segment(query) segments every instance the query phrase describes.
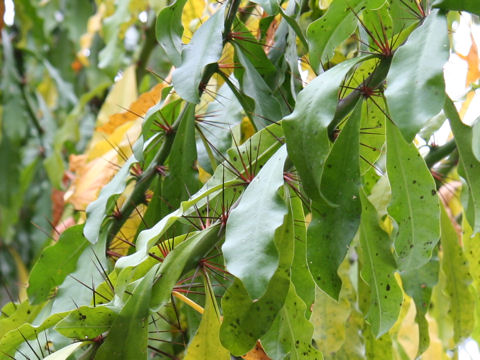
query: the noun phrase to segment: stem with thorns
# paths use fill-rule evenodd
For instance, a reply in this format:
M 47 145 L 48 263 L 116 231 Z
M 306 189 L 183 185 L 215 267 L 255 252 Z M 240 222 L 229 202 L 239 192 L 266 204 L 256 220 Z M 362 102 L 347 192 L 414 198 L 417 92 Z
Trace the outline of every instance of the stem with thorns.
M 109 245 L 136 207 L 145 201 L 145 193 L 153 180 L 157 171 L 157 167 L 164 164 L 169 155 L 179 126 L 189 107 L 195 105 L 187 103 L 182 112 L 171 127 L 171 131 L 165 134 L 165 140 L 156 156 L 152 161 L 150 165 L 139 178 L 131 195 L 126 200 L 121 208 L 119 216 L 114 218 L 109 225 L 107 236 L 107 244 Z M 227 15 L 225 20 L 223 40 L 225 46 L 234 20 L 240 4 L 240 0 L 231 0 Z M 210 79 L 218 70 L 218 64 L 214 63 L 206 66 L 202 77 L 201 84 L 207 84 Z M 199 88 L 200 96 L 203 90 Z
M 432 168 L 435 164 L 444 158 L 452 153 L 456 148 L 456 144 L 455 139 L 453 139 L 444 144 L 444 145 L 432 148 L 428 154 L 426 155 L 424 159 L 428 167 L 428 168 Z
M 347 96 L 339 101 L 336 110 L 334 118 L 328 127 L 328 132 L 330 139 L 334 140 L 334 134 L 337 127 L 344 117 L 353 110 L 358 100 L 363 94 L 362 90 L 366 87 L 373 90 L 377 89 L 382 86 L 386 78 L 391 63 L 392 57 L 382 57 L 378 65 L 369 77 L 365 80 L 354 90 Z

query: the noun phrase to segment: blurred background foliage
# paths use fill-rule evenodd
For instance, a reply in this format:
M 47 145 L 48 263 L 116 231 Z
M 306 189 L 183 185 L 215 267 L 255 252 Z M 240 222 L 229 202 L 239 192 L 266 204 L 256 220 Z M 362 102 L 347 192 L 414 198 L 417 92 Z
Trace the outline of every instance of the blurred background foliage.
M 2 65 L 0 96 L 1 127 L 0 132 L 0 273 L 3 289 L 1 303 L 7 302 L 5 287 L 16 297 L 26 279 L 26 271 L 47 243 L 53 228 L 62 225 L 62 219 L 73 213 L 71 209 L 85 210 L 79 203 L 64 204 L 64 196 L 73 178 L 68 160 L 84 152 L 93 133 L 97 116 L 114 81 L 122 77 L 128 66 L 133 65 L 127 84 L 104 112 L 104 122 L 110 113 L 123 112 L 137 96 L 151 88 L 158 81 L 158 77 L 166 77 L 171 66 L 164 59 L 162 47 L 156 45 L 154 26 L 157 12 L 167 3 L 163 0 L 115 1 L 21 0 L 14 2 L 14 23 L 4 24 L 5 4 L 2 0 L 0 9 L 1 29 L 1 42 L 0 53 Z M 76 212 L 75 217 L 83 216 Z

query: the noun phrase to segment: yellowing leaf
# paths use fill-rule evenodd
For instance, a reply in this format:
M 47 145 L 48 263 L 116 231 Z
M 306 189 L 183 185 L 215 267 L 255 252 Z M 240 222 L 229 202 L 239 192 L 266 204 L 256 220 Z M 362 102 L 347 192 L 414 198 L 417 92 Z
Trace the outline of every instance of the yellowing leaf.
M 185 6 L 182 13 L 182 23 L 184 28 L 184 32 L 181 40 L 185 43 L 189 43 L 189 42 L 192 37 L 194 32 L 201 24 L 203 19 L 202 18 L 205 8 L 205 0 L 188 0 Z
M 108 122 L 98 127 L 96 131 L 102 132 L 107 134 L 111 134 L 115 129 L 121 125 L 125 124 L 127 122 L 135 120 L 145 115 L 148 110 L 159 101 L 161 97 L 161 93 L 166 84 L 160 83 L 155 86 L 148 92 L 142 94 L 137 100 L 132 103 L 127 111 L 110 115 Z
M 131 246 L 126 241 L 133 243 L 138 229 L 142 221 L 143 215 L 145 211 L 145 205 L 137 206 L 137 210 L 133 212 L 131 216 L 127 220 L 120 230 L 117 236 L 112 241 L 108 249 L 112 251 L 116 254 L 123 256 L 127 254 Z M 120 202 L 117 206 L 121 207 Z
M 408 308 L 407 312 L 399 325 L 399 328 L 397 334 L 397 341 L 400 343 L 410 359 L 415 359 L 418 349 L 419 343 L 418 330 L 418 326 L 415 320 L 416 311 L 415 308 L 415 303 L 412 301 L 408 301 Z
M 209 285 L 206 289 L 206 302 L 204 311 L 200 325 L 195 335 L 187 349 L 185 360 L 208 360 L 212 359 L 219 360 L 230 360 L 230 352 L 224 348 L 220 342 L 219 333 L 221 321 L 220 322 L 219 312 L 212 288 Z
M 135 66 L 131 66 L 123 72 L 123 77 L 114 84 L 107 97 L 97 117 L 97 126 L 101 126 L 108 123 L 110 116 L 119 112 L 124 108 L 128 108 L 137 98 L 137 87 L 135 71 Z

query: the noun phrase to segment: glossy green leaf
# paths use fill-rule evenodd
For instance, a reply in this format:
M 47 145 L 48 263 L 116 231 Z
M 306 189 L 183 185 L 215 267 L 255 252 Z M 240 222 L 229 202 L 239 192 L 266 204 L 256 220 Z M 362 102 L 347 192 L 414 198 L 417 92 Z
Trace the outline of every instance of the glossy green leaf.
M 264 294 L 269 283 L 278 266 L 279 257 L 273 240 L 276 229 L 282 225 L 287 209 L 277 192 L 284 182 L 283 175 L 284 164 L 287 157 L 286 146 L 282 146 L 277 152 L 263 167 L 258 174 L 248 186 L 241 198 L 239 203 L 230 213 L 226 229 L 226 237 L 222 249 L 224 255 L 227 270 L 241 280 L 252 299 L 258 299 Z M 268 214 L 268 218 L 264 217 Z
M 52 313 L 69 311 L 83 305 L 88 305 L 92 304 L 93 294 L 91 287 L 95 287 L 99 284 L 104 281 L 104 274 L 102 269 L 108 269 L 108 261 L 105 252 L 105 245 L 100 242 L 94 245 L 89 245 L 81 254 L 76 263 L 75 270 L 70 273 L 61 284 L 56 291 L 55 296 L 52 301 Z M 111 292 L 108 298 L 103 298 L 95 304 L 107 303 L 112 298 Z
M 262 339 L 262 343 L 268 355 L 273 359 L 310 360 L 319 360 L 323 359 L 322 354 L 316 349 L 312 345 L 313 325 L 305 318 L 306 308 L 305 304 L 295 291 L 295 287 L 291 284 L 287 296 L 284 306 L 277 316 L 274 323 L 268 333 Z
M 382 230 L 379 225 L 379 220 L 375 209 L 362 190 L 360 194 L 362 206 L 362 212 L 360 228 L 360 242 L 362 249 L 362 258 L 363 266 L 361 274 L 363 278 L 369 286 L 370 290 L 370 304 L 367 316 L 367 320 L 370 324 L 373 333 L 377 338 L 386 333 L 393 325 L 396 321 L 399 314 L 403 298 L 402 292 L 394 276 L 396 269 L 396 264 L 390 249 L 390 244 L 387 233 Z
M 123 268 L 131 266 L 135 266 L 139 264 L 148 257 L 148 251 L 153 247 L 156 242 L 184 213 L 188 213 L 189 209 L 195 205 L 200 208 L 205 205 L 207 201 L 212 201 L 215 196 L 219 196 L 226 187 L 242 184 L 242 180 L 237 179 L 235 174 L 224 170 L 230 164 L 224 164 L 224 166 L 218 166 L 213 176 L 198 192 L 191 196 L 189 200 L 181 203 L 180 208 L 166 216 L 152 227 L 143 231 L 138 235 L 136 243 L 136 252 L 130 255 L 120 258 L 116 263 L 116 268 Z M 258 132 L 242 145 L 233 148 L 228 151 L 231 164 L 241 173 L 244 175 L 246 170 L 242 166 L 242 162 L 237 155 L 241 153 L 243 162 L 248 163 L 247 168 L 252 173 L 252 168 L 257 169 L 263 166 L 265 163 L 280 146 L 278 139 L 283 135 L 282 128 L 277 125 L 273 124 Z M 249 154 L 251 160 L 245 159 L 243 157 L 248 157 L 244 154 Z M 254 159 L 250 154 L 251 150 L 255 155 Z
M 400 270 L 409 270 L 420 267 L 430 259 L 432 250 L 438 242 L 440 234 L 440 216 L 439 201 L 437 196 L 435 182 L 423 159 L 420 155 L 415 145 L 404 140 L 398 128 L 392 123 L 387 121 L 387 172 L 392 191 L 392 199 L 388 209 L 389 215 L 395 220 L 398 230 L 394 239 L 394 246 Z
M 290 208 L 293 215 L 295 241 L 294 256 L 291 271 L 291 279 L 298 295 L 303 300 L 306 305 L 308 314 L 310 312 L 311 307 L 315 300 L 315 283 L 309 270 L 307 262 L 307 234 L 306 221 L 302 201 L 292 190 L 290 193 Z
M 349 245 L 358 229 L 360 221 L 361 206 L 359 200 L 358 189 L 360 184 L 359 155 L 359 133 L 362 104 L 360 103 L 356 107 L 336 140 L 326 161 L 321 181 L 321 190 L 330 203 L 323 200 L 312 202 L 312 221 L 308 229 L 307 255 L 309 268 L 315 281 L 320 288 L 333 298 L 337 299 L 341 288 L 341 281 L 337 273 L 338 268 L 346 255 Z
M 152 291 L 152 286 L 155 274 L 155 267 L 144 276 L 114 321 L 108 334 L 105 340 L 96 353 L 95 359 L 110 359 L 114 358 L 121 359 L 147 359 L 149 308 Z
M 192 103 L 199 103 L 199 89 L 204 70 L 207 65 L 217 62 L 221 57 L 223 46 L 223 37 L 222 37 L 224 21 L 225 6 L 221 6 L 214 15 L 211 16 L 194 34 L 189 44 L 185 46 L 182 52 L 182 58 L 180 66 L 173 72 L 172 79 L 175 90 L 180 97 Z
M 430 303 L 433 287 L 437 284 L 439 275 L 439 260 L 435 253 L 429 262 L 416 269 L 408 270 L 401 272 L 401 276 L 404 290 L 414 300 L 416 309 L 416 315 L 415 319 L 418 325 L 419 331 L 419 344 L 417 356 L 421 355 L 428 347 L 430 343 L 429 326 L 426 316 Z
M 435 0 L 432 6 L 445 10 L 462 11 L 467 11 L 473 14 L 480 15 L 480 3 L 475 0 Z
M 450 299 L 450 314 L 453 320 L 454 338 L 455 343 L 459 343 L 462 340 L 466 339 L 471 333 L 474 327 L 475 319 L 467 309 L 473 309 L 475 304 L 475 299 L 473 295 L 471 286 L 472 280 L 469 270 L 468 263 L 462 248 L 459 243 L 459 238 L 446 212 L 442 206 L 441 217 L 441 227 L 442 233 L 441 240 L 442 250 L 441 267 L 446 276 L 446 292 Z
M 157 309 L 170 300 L 171 292 L 175 284 L 180 278 L 184 274 L 198 266 L 200 260 L 206 257 L 209 253 L 222 239 L 218 225 L 214 225 L 188 238 L 169 253 L 161 265 L 157 273 L 157 278 L 153 286 L 152 293 L 151 309 Z
M 244 23 L 237 19 L 234 20 L 233 27 L 234 31 L 241 35 L 229 41 L 237 48 L 240 48 L 244 56 L 248 59 L 255 69 L 269 85 L 272 76 L 275 75 L 276 69 L 266 54 L 262 43 L 258 41 L 256 37 L 249 30 Z M 243 69 L 239 68 L 235 68 L 234 71 L 235 76 L 240 82 L 243 78 Z
M 177 0 L 172 4 L 162 9 L 158 15 L 156 22 L 156 37 L 158 42 L 174 66 L 180 66 L 181 61 L 182 40 L 183 28 L 181 17 L 184 6 L 187 0 Z
M 475 156 L 472 150 L 472 128 L 462 123 L 453 102 L 447 98 L 445 104 L 445 112 L 450 121 L 450 125 L 454 134 L 457 147 L 460 156 L 458 172 L 464 178 L 468 185 L 468 189 L 469 199 L 468 208 L 466 212 L 469 223 L 472 224 L 474 234 L 480 232 L 480 162 Z
M 385 93 L 391 118 L 397 125 L 405 139 L 410 142 L 428 120 L 439 113 L 443 106 L 445 98 L 444 87 L 443 68 L 449 56 L 449 47 L 446 17 L 437 10 L 433 10 L 427 17 L 421 26 L 412 33 L 406 43 L 395 52 L 389 73 L 386 80 L 388 85 Z
M 195 193 L 199 187 L 198 172 L 196 168 L 195 163 L 197 156 L 195 138 L 195 127 L 194 106 L 189 106 L 187 111 L 182 118 L 173 143 L 168 160 L 168 174 L 163 181 L 163 201 L 167 203 L 172 209 L 178 208 L 182 200 L 186 200 L 190 194 Z M 168 214 L 168 212 L 161 214 L 162 217 Z
M 222 307 L 224 318 L 221 328 L 220 337 L 222 343 L 234 356 L 243 355 L 255 346 L 256 341 L 264 335 L 272 325 L 277 315 L 284 305 L 290 284 L 290 268 L 292 263 L 294 247 L 293 215 L 289 212 L 283 224 L 275 233 L 275 245 L 279 253 L 279 265 L 267 288 L 265 293 L 258 301 L 253 301 L 249 296 L 248 292 L 239 279 L 235 279 L 234 283 L 228 288 L 222 299 Z
M 57 243 L 45 249 L 42 253 L 32 269 L 29 280 L 29 286 L 27 290 L 29 297 L 32 302 L 37 304 L 45 300 L 53 288 L 61 284 L 67 276 L 75 270 L 80 256 L 89 245 L 88 241 L 84 237 L 82 233 L 83 229 L 83 225 L 76 225 L 63 232 Z
M 310 50 L 309 56 L 312 67 L 318 71 L 320 64 L 327 62 L 332 58 L 335 48 L 350 36 L 355 30 L 357 26 L 357 20 L 351 9 L 358 13 L 363 5 L 365 0 L 355 0 L 351 1 L 343 0 L 337 0 L 332 2 L 327 11 L 323 16 L 310 24 L 307 30 L 306 36 Z
M 334 117 L 337 104 L 339 87 L 349 70 L 363 58 L 355 58 L 343 62 L 317 77 L 303 90 L 298 95 L 294 112 L 283 119 L 282 124 L 287 141 L 287 146 L 289 157 L 293 162 L 302 180 L 303 187 L 310 198 L 316 200 L 320 199 L 320 181 L 324 163 L 331 146 L 327 131 L 328 126 Z
M 91 342 L 77 342 L 66 346 L 64 348 L 60 349 L 49 355 L 44 358 L 46 360 L 65 360 L 77 350 L 81 347 L 89 344 Z
M 93 339 L 99 335 L 109 330 L 117 314 L 109 308 L 104 306 L 91 307 L 83 306 L 73 311 L 56 325 L 55 325 L 54 329 L 64 336 L 75 339 L 82 340 L 86 338 Z
M 185 360 L 207 360 L 211 359 L 226 360 L 230 360 L 230 352 L 221 345 L 219 334 L 221 324 L 219 311 L 211 285 L 206 287 L 206 301 L 203 315 L 198 329 L 195 335 L 191 341 L 186 351 Z
M 235 46 L 236 55 L 244 69 L 243 77 L 241 82 L 244 93 L 255 101 L 255 114 L 253 117 L 257 128 L 262 128 L 272 122 L 275 122 L 283 118 L 280 104 L 273 92 L 263 79 L 249 60 L 248 57 L 243 54 L 241 47 Z

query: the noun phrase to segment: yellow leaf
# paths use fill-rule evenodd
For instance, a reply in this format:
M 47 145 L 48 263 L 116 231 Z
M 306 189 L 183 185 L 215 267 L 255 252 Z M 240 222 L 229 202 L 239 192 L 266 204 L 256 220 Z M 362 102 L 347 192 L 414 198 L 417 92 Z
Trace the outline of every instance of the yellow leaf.
M 199 174 L 199 179 L 204 185 L 210 178 L 212 176 L 199 165 L 197 163 L 197 166 Z
M 416 313 L 415 305 L 413 301 L 408 301 L 409 304 L 407 312 L 399 325 L 399 328 L 397 334 L 397 339 L 410 359 L 415 359 L 418 349 L 419 344 L 418 331 L 418 325 L 415 321 L 415 317 Z
M 28 271 L 25 266 L 20 256 L 16 250 L 11 247 L 7 247 L 10 253 L 14 259 L 17 271 L 18 283 L 18 299 L 22 302 L 27 299 L 26 289 L 28 282 Z
M 101 126 L 107 123 L 110 116 L 119 112 L 124 108 L 128 108 L 137 98 L 137 85 L 135 71 L 135 66 L 132 65 L 125 70 L 121 79 L 115 83 L 102 106 L 97 118 L 97 126 Z
M 445 352 L 441 341 L 438 336 L 438 327 L 436 322 L 434 319 L 427 315 L 427 318 L 429 326 L 430 344 L 428 348 L 422 355 L 422 360 L 438 360 L 449 359 Z
M 314 326 L 314 332 L 313 337 L 318 345 L 319 350 L 325 354 L 329 354 L 336 353 L 341 348 L 345 341 L 346 335 L 346 329 L 345 324 L 352 311 L 351 307 L 350 300 L 354 301 L 354 292 L 353 287 L 348 275 L 350 266 L 348 256 L 341 264 L 338 272 L 342 280 L 342 288 L 340 293 L 338 302 L 334 300 L 329 296 L 317 288 L 315 303 L 313 304 L 312 315 L 310 320 Z
M 242 120 L 241 125 L 241 143 L 243 143 L 255 134 L 255 129 L 252 123 L 248 117 L 244 117 Z
M 115 252 L 115 253 L 123 256 L 127 254 L 131 246 L 131 245 L 125 242 L 125 240 L 129 242 L 133 243 L 135 238 L 136 232 L 142 221 L 143 215 L 145 211 L 145 206 L 140 204 L 127 220 L 120 230 L 116 237 L 112 241 L 108 249 Z M 120 202 L 117 207 L 121 207 Z
M 58 92 L 55 83 L 52 78 L 48 75 L 45 75 L 43 79 L 39 85 L 38 84 L 37 89 L 42 96 L 46 103 L 49 108 L 53 108 L 57 105 L 58 97 Z
M 207 279 L 206 282 L 206 296 L 204 312 L 198 329 L 194 337 L 190 343 L 187 349 L 185 360 L 208 360 L 212 359 L 219 360 L 230 360 L 230 353 L 222 345 L 220 341 L 219 334 L 221 322 L 219 314 L 219 310 L 216 301 L 212 288 Z
M 141 95 L 137 100 L 132 103 L 127 111 L 110 115 L 108 122 L 98 127 L 95 131 L 103 132 L 107 134 L 112 134 L 115 129 L 119 126 L 124 124 L 127 122 L 132 121 L 144 116 L 148 110 L 160 100 L 162 91 L 165 87 L 165 83 L 160 83 L 155 86 L 149 91 Z
M 185 43 L 189 43 L 193 35 L 196 30 L 201 24 L 203 19 L 202 18 L 205 8 L 205 0 L 190 0 L 186 2 L 186 3 L 182 13 L 182 23 L 184 28 L 184 32 L 181 40 Z

